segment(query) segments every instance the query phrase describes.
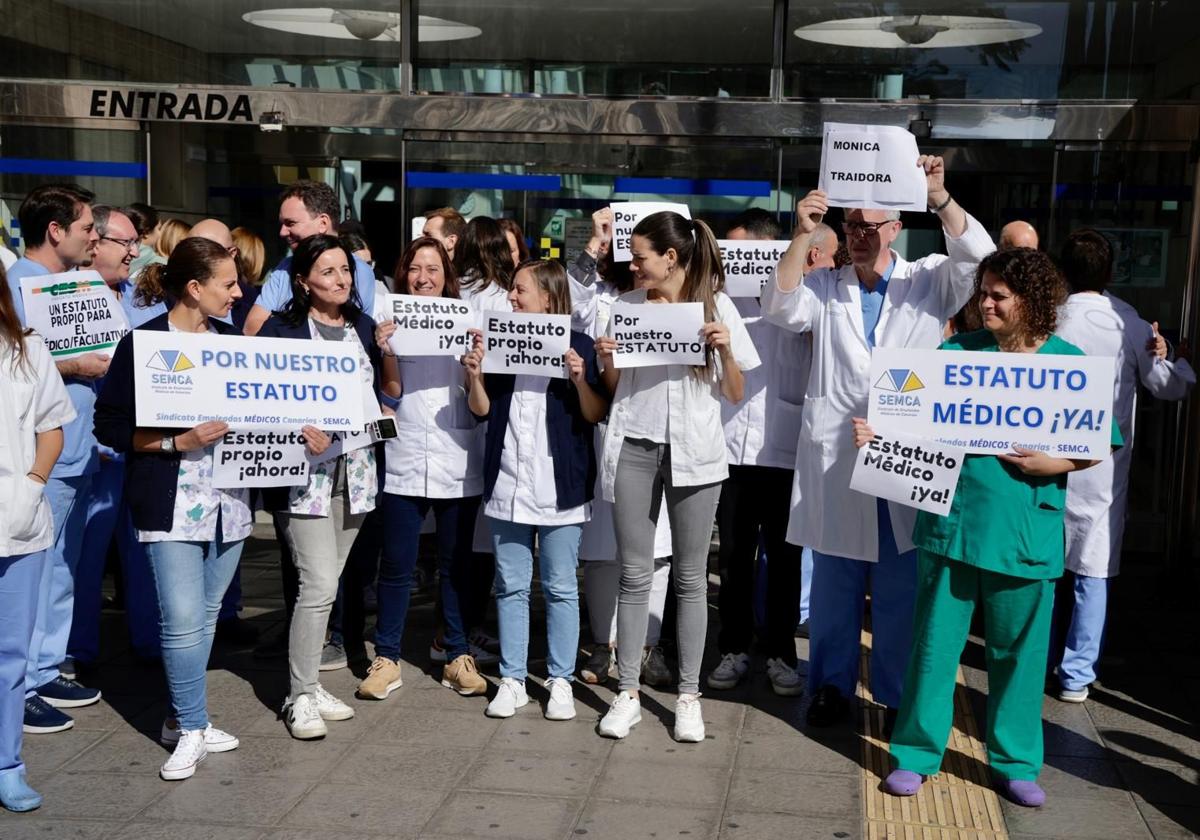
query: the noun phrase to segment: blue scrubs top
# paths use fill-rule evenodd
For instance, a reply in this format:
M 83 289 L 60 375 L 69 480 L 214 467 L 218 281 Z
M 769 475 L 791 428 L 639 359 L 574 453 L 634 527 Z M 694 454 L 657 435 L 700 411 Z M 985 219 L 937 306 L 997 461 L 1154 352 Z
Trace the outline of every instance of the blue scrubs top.
M 875 349 L 875 337 L 874 333 L 879 321 L 883 304 L 886 297 L 887 287 L 897 262 L 893 260 L 887 268 L 873 290 L 869 290 L 860 280 L 860 293 L 864 331 L 869 349 Z

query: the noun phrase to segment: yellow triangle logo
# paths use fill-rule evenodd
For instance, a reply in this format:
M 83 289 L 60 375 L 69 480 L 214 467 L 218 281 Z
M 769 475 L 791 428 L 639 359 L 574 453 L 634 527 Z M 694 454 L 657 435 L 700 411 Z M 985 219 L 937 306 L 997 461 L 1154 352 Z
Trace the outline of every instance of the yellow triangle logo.
M 194 366 L 186 356 L 182 353 L 180 353 L 178 358 L 174 367 L 174 371 L 178 372 L 194 368 Z
M 902 394 L 924 388 L 923 382 L 919 379 L 915 373 L 910 371 L 910 372 L 901 389 Z

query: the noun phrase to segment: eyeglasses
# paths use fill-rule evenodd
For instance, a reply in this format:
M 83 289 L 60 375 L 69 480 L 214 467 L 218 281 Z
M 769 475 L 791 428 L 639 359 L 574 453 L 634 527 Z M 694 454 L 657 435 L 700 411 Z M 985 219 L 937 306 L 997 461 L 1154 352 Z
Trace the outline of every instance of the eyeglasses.
M 882 226 L 892 223 L 891 220 L 879 223 L 859 222 L 842 222 L 842 228 L 844 233 L 849 236 L 854 236 L 860 238 L 864 238 L 875 235 Z
M 100 237 L 100 239 L 109 241 L 119 245 L 126 251 L 131 250 L 137 245 L 139 241 L 137 238 L 123 239 L 113 237 L 105 235 Z

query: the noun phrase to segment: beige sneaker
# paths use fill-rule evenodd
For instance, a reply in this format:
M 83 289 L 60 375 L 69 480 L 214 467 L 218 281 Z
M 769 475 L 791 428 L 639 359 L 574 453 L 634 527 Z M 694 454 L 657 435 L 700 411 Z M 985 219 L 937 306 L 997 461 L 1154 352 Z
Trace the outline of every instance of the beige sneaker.
M 479 675 L 475 659 L 469 654 L 462 654 L 444 666 L 442 681 L 442 685 L 456 691 L 461 695 L 466 696 L 486 694 L 487 686 L 486 680 Z
M 358 686 L 357 693 L 361 698 L 381 700 L 386 699 L 390 693 L 402 685 L 400 664 L 385 657 L 377 656 L 370 666 L 367 675 Z

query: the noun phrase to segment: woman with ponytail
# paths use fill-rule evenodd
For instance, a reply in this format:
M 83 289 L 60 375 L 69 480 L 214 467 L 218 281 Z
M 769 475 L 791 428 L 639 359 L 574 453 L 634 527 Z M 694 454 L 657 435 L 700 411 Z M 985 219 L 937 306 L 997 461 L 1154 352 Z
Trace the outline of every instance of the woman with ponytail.
M 613 501 L 616 538 L 621 567 L 617 641 L 620 692 L 598 727 L 601 735 L 623 739 L 642 717 L 638 692 L 654 562 L 657 518 L 666 514 L 671 524 L 679 657 L 679 684 L 674 735 L 681 742 L 703 742 L 705 733 L 699 700 L 699 673 L 707 629 L 707 561 L 711 531 L 722 482 L 728 475 L 720 401 L 740 402 L 743 396 L 743 372 L 761 363 L 733 302 L 721 290 L 724 280 L 716 238 L 707 225 L 668 211 L 648 215 L 632 230 L 630 267 L 640 288 L 620 296 L 623 302 L 641 304 L 700 302 L 705 320 L 701 332 L 707 346 L 704 366 L 667 365 L 616 370 L 612 356 L 617 347 L 611 323 L 606 334 L 595 342 L 606 388 L 614 395 L 600 468 L 603 497 Z

